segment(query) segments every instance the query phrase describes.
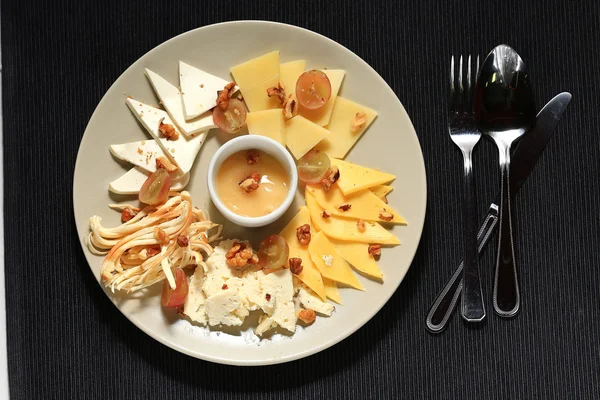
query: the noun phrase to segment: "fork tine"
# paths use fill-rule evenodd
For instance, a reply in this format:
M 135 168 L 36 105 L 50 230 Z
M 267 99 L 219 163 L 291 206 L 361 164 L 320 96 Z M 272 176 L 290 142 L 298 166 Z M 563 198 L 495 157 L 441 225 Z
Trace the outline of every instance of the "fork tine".
M 464 104 L 463 95 L 464 91 L 463 82 L 463 72 L 462 74 L 463 68 L 463 58 L 461 54 L 459 61 L 458 82 L 459 90 L 457 110 L 462 111 L 464 110 Z
M 449 110 L 453 112 L 455 105 L 455 89 L 454 68 L 454 58 L 452 55 L 451 59 L 450 76 L 450 85 L 449 106 Z
M 465 101 L 466 106 L 465 107 L 465 111 L 471 113 L 473 110 L 473 98 L 472 83 L 471 79 L 472 79 L 471 73 L 472 75 L 471 64 L 471 55 L 469 54 L 467 61 L 467 87 L 465 93 L 466 98 Z

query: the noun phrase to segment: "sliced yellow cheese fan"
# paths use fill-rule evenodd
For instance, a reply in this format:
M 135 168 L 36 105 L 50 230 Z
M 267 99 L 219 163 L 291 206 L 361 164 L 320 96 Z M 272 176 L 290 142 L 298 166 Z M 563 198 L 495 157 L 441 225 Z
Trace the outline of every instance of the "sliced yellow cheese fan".
M 275 97 L 269 97 L 266 92 L 267 88 L 276 86 L 279 81 L 279 51 L 274 51 L 234 66 L 230 70 L 238 87 L 239 86 L 249 111 L 253 112 L 263 110 L 275 108 L 279 107 L 279 100 Z
M 387 204 L 369 190 L 362 190 L 347 196 L 345 196 L 335 184 L 329 192 L 325 192 L 321 187 L 311 186 L 307 186 L 306 190 L 313 194 L 318 204 L 333 215 L 337 215 L 345 218 L 362 219 L 368 221 L 375 221 L 396 224 L 406 224 L 405 220 Z M 390 220 L 379 218 L 382 211 L 392 214 L 392 219 Z M 339 208 L 344 205 L 348 205 L 351 207 L 345 211 Z
M 285 146 L 285 120 L 283 115 L 281 109 L 271 109 L 269 110 L 265 110 L 248 113 L 246 121 L 249 134 L 265 136 L 275 140 Z
M 349 286 L 360 290 L 364 290 L 364 288 L 348 264 L 339 253 L 323 232 L 319 232 L 313 236 L 308 246 L 310 255 L 313 262 L 317 267 L 323 277 Z
M 380 185 L 372 187 L 369 190 L 373 192 L 376 196 L 385 201 L 385 199 L 388 194 L 393 191 L 393 187 L 392 186 L 384 185 Z
M 368 252 L 369 244 L 343 241 L 335 239 L 331 239 L 331 241 L 342 256 L 343 258 L 357 270 L 371 277 L 383 280 L 383 275 L 374 258 Z M 326 287 L 326 294 L 327 292 L 327 285 Z
M 329 131 L 326 129 L 318 125 L 299 115 L 286 121 L 285 126 L 285 130 L 286 144 L 290 151 L 296 159 L 299 159 L 303 156 L 324 138 L 329 135 Z
M 325 287 L 325 291 L 327 298 L 332 300 L 341 305 L 343 304 L 341 298 L 339 291 L 339 290 L 335 281 L 325 278 L 323 278 L 323 282 Z
M 324 284 L 320 272 L 311 260 L 307 245 L 301 245 L 298 240 L 296 234 L 296 229 L 305 224 L 311 224 L 309 211 L 306 206 L 302 206 L 297 214 L 279 234 L 287 241 L 289 248 L 289 258 L 297 257 L 302 259 L 303 268 L 301 273 L 296 276 L 319 296 L 324 302 L 326 299 L 326 294 Z
M 310 212 L 312 222 L 315 227 L 329 237 L 341 240 L 355 242 L 375 244 L 396 245 L 400 244 L 399 239 L 376 222 L 365 222 L 365 231 L 359 231 L 356 220 L 348 219 L 332 215 L 328 218 L 323 218 L 322 214 L 323 210 L 318 204 L 313 194 L 306 190 L 305 195 L 307 206 Z
M 286 96 L 292 94 L 293 98 L 296 98 L 295 93 L 296 82 L 300 76 L 304 72 L 306 64 L 306 60 L 296 60 L 280 64 L 280 83 L 284 88 Z
M 338 187 L 339 187 L 344 195 L 348 195 L 364 189 L 368 189 L 372 187 L 390 182 L 396 178 L 394 175 L 362 166 L 338 159 L 331 159 L 331 163 L 339 168 L 340 172 L 340 176 L 337 182 Z

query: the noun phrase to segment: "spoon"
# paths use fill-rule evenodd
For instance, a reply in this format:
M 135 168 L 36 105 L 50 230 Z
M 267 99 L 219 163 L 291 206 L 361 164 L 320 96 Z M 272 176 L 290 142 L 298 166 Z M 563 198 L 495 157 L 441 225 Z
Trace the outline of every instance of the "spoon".
M 531 86 L 524 62 L 514 49 L 506 45 L 498 45 L 488 55 L 482 65 L 476 88 L 476 118 L 481 132 L 493 140 L 498 147 L 501 172 L 501 196 L 497 256 L 494 280 L 493 303 L 495 313 L 502 317 L 514 317 L 520 309 L 520 292 L 514 246 L 512 223 L 510 183 L 510 152 L 511 144 L 528 130 L 535 118 L 535 104 Z

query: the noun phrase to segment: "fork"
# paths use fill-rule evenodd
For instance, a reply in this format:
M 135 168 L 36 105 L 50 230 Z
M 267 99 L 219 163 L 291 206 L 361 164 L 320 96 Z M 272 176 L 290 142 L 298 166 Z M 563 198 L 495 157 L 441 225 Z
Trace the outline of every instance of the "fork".
M 461 312 L 463 319 L 469 322 L 478 322 L 483 320 L 486 315 L 479 272 L 477 246 L 477 225 L 473 174 L 472 165 L 472 151 L 482 136 L 477 127 L 474 111 L 474 97 L 475 77 L 472 77 L 471 56 L 468 56 L 466 78 L 466 85 L 463 87 L 463 58 L 461 54 L 459 61 L 458 74 L 455 78 L 455 68 L 454 55 L 451 59 L 450 78 L 450 90 L 448 126 L 451 139 L 460 149 L 463 155 L 464 163 L 463 245 L 464 249 L 463 289 L 462 293 Z M 479 57 L 477 57 L 475 76 L 479 69 Z

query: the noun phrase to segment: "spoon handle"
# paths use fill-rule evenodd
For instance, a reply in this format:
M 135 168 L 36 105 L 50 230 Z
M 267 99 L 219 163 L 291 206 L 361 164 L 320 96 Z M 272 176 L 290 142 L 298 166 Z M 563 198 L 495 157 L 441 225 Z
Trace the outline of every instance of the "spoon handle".
M 513 234 L 510 189 L 510 146 L 506 146 L 504 163 L 502 163 L 501 184 L 501 199 L 499 217 L 499 227 L 497 257 L 494 281 L 493 300 L 493 306 L 496 314 L 501 317 L 509 318 L 515 316 L 518 312 L 520 308 L 520 292 L 515 255 Z

